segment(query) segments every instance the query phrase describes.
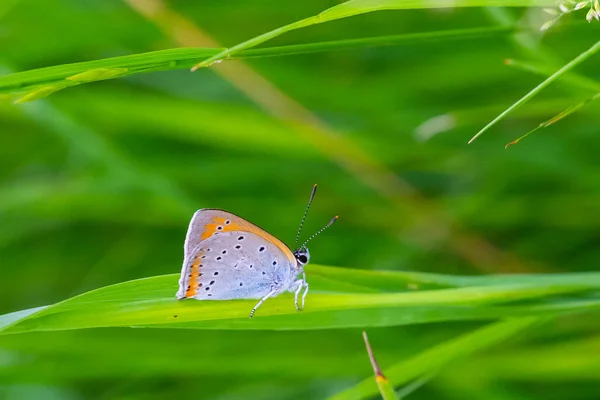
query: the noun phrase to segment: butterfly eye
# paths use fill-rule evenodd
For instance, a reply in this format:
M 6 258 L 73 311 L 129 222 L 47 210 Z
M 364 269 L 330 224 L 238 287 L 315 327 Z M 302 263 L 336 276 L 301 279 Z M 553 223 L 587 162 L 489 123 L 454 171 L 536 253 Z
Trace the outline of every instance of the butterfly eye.
M 298 261 L 303 264 L 306 264 L 308 262 L 308 258 L 304 255 L 300 255 L 298 258 Z

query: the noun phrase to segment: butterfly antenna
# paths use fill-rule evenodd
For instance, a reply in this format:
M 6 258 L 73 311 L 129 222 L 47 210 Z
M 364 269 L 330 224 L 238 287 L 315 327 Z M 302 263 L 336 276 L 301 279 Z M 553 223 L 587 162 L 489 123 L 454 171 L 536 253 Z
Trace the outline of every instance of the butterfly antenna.
M 301 223 L 298 230 L 295 242 L 295 245 L 297 245 L 299 240 L 300 234 L 304 224 L 307 215 L 312 202 L 316 193 L 317 185 L 316 183 L 313 187 L 310 197 L 310 198 L 301 221 Z
M 335 216 L 329 223 L 314 234 L 301 245 L 299 249 L 306 248 L 306 246 L 309 242 L 320 234 L 332 225 L 338 218 L 338 216 Z

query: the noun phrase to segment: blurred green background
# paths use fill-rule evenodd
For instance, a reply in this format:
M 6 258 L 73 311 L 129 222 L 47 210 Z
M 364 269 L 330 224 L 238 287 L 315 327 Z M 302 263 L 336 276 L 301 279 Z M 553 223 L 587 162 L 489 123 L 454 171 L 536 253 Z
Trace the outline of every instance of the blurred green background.
M 600 254 L 600 197 L 598 105 L 594 103 L 505 151 L 503 146 L 571 105 L 579 103 L 595 91 L 560 80 L 473 143 L 465 144 L 477 131 L 545 78 L 504 64 L 505 58 L 537 63 L 553 71 L 591 46 L 600 31 L 597 24 L 585 24 L 584 13 L 566 16 L 545 35 L 538 31 L 545 18 L 541 9 L 473 8 L 375 12 L 299 30 L 269 42 L 269 46 L 480 27 L 515 26 L 519 29 L 464 39 L 413 43 L 227 62 L 192 73 L 186 70 L 143 74 L 70 88 L 39 101 L 17 105 L 0 101 L 0 314 L 54 303 L 86 291 L 126 280 L 179 272 L 187 221 L 198 207 L 224 208 L 244 217 L 291 244 L 313 183 L 320 187 L 305 227 L 305 237 L 339 214 L 339 222 L 310 245 L 313 263 L 376 270 L 386 269 L 461 274 L 594 271 Z M 254 398 L 269 399 L 324 398 L 372 374 L 359 329 L 285 332 L 111 328 L 1 336 L 0 341 L 0 399 L 77 399 Z M 176 47 L 226 47 L 334 6 L 336 1 L 230 1 L 4 0 L 0 5 L 0 72 L 4 73 Z M 491 349 L 442 372 L 407 398 L 420 399 L 597 399 L 600 392 L 598 313 L 556 320 L 521 340 Z M 370 329 L 371 343 L 383 367 L 481 325 L 459 322 Z M 600 80 L 597 56 L 579 67 L 576 72 Z

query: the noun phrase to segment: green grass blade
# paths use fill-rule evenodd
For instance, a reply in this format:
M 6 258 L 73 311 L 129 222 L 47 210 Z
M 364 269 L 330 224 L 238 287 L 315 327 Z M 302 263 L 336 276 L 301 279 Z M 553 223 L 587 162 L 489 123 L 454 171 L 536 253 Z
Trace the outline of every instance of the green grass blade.
M 561 82 L 569 83 L 573 86 L 583 90 L 590 91 L 590 90 L 600 92 L 600 82 L 590 78 L 570 72 L 566 74 L 561 78 Z M 548 66 L 537 63 L 528 62 L 512 59 L 504 60 L 506 65 L 525 71 L 544 76 L 549 76 L 553 74 L 554 70 L 550 69 Z
M 359 48 L 376 47 L 400 45 L 411 45 L 430 42 L 488 37 L 516 32 L 516 26 L 500 26 L 496 27 L 490 27 L 458 29 L 404 34 L 343 40 L 330 41 L 295 45 L 279 46 L 245 50 L 231 56 L 232 59 L 242 59 L 303 54 L 342 50 Z
M 329 329 L 404 326 L 417 324 L 456 321 L 491 321 L 509 317 L 522 316 L 540 316 L 555 317 L 568 314 L 579 314 L 600 311 L 600 299 L 560 301 L 546 302 L 543 298 L 533 304 L 496 306 L 492 305 L 478 306 L 455 306 L 444 304 L 428 306 L 413 305 L 392 307 L 377 307 L 365 309 L 354 309 L 290 314 L 277 316 L 273 315 L 251 323 L 245 318 L 202 320 L 173 324 L 160 324 L 140 325 L 145 327 L 183 329 L 224 330 L 316 330 Z M 286 303 L 291 303 L 291 298 Z
M 584 106 L 600 97 L 600 93 L 596 93 L 583 101 L 579 103 L 569 107 L 550 119 L 542 123 L 538 126 L 515 140 L 507 144 L 505 147 L 506 148 L 516 144 L 533 133 L 543 128 L 545 128 L 565 118 L 571 114 L 575 112 Z
M 429 373 L 433 373 L 458 359 L 465 357 L 515 336 L 541 322 L 539 318 L 520 318 L 500 322 L 490 325 L 441 344 L 423 352 L 406 361 L 402 361 L 386 369 L 390 381 L 396 386 L 408 383 L 414 379 Z M 370 379 L 365 379 L 362 383 L 329 398 L 333 400 L 360 399 L 372 397 L 377 393 L 377 385 Z
M 172 70 L 188 69 L 198 60 L 218 53 L 224 49 L 217 48 L 178 48 L 90 61 L 42 68 L 0 76 L 0 93 L 27 93 L 20 98 L 20 102 L 30 101 L 45 97 L 57 91 L 71 86 L 103 80 L 118 78 L 136 74 Z M 368 47 L 389 46 L 445 40 L 457 40 L 511 33 L 515 27 L 485 27 L 481 28 L 449 30 L 344 40 L 275 47 L 242 51 L 235 55 L 236 59 L 271 57 Z
M 499 115 L 494 120 L 489 123 L 470 139 L 468 143 L 470 144 L 481 135 L 511 112 L 520 107 L 540 92 L 546 87 L 567 72 L 597 52 L 600 47 L 600 40 L 587 50 L 582 53 L 561 68 L 520 99 Z
M 380 392 L 384 400 L 394 400 L 399 398 L 396 394 L 394 388 L 390 382 L 381 370 L 376 360 L 368 339 L 367 333 L 363 330 L 363 337 L 370 361 L 374 371 L 375 375 L 375 379 Z
M 29 93 L 24 96 L 36 91 L 56 91 L 60 89 L 90 82 L 128 76 L 139 73 L 162 71 L 188 68 L 198 59 L 217 53 L 220 49 L 200 49 L 178 48 L 125 56 L 115 57 L 98 60 L 56 66 L 15 73 L 0 77 L 0 93 Z
M 324 22 L 375 11 L 388 10 L 397 10 L 414 9 L 471 7 L 517 7 L 540 6 L 549 6 L 555 4 L 551 1 L 539 0 L 527 0 L 523 1 L 517 0 L 460 0 L 456 1 L 452 0 L 351 0 L 331 8 L 318 15 Z
M 197 64 L 191 70 L 193 71 L 224 59 L 229 58 L 243 50 L 249 49 L 288 32 L 313 25 L 376 11 L 438 8 L 451 7 L 479 7 L 492 6 L 515 7 L 540 6 L 552 6 L 555 2 L 548 0 L 463 0 L 459 1 L 445 0 L 351 0 L 330 8 L 317 15 L 312 16 L 281 27 L 258 36 L 220 52 Z
M 569 294 L 580 296 L 600 288 L 600 273 L 541 275 L 536 281 L 529 276 L 506 277 L 502 279 L 478 277 L 472 280 L 476 285 L 444 289 L 406 291 L 407 283 L 406 276 L 392 272 L 358 271 L 342 268 L 320 267 L 315 265 L 307 270 L 312 290 L 305 310 L 299 313 L 295 310 L 291 294 L 281 295 L 264 303 L 252 321 L 247 317 L 256 300 L 210 301 L 177 301 L 174 296 L 177 286 L 178 275 L 174 274 L 131 281 L 105 287 L 85 293 L 35 312 L 24 311 L 21 318 L 4 317 L 0 320 L 8 321 L 0 331 L 6 333 L 100 327 L 153 326 L 168 328 L 223 329 L 315 329 L 398 325 L 423 322 L 468 319 L 495 319 L 508 316 L 525 315 L 555 315 L 598 308 L 600 299 L 592 296 L 581 300 L 554 297 Z M 383 281 L 395 281 L 398 285 L 394 292 L 389 284 Z
M 435 373 L 430 373 L 419 378 L 411 382 L 397 391 L 396 393 L 399 398 L 402 399 L 408 396 L 419 389 L 431 380 L 435 375 Z
M 30 309 L 18 311 L 0 316 L 0 330 L 5 327 L 11 325 L 16 322 L 20 320 L 28 317 L 46 308 L 48 306 L 43 306 Z

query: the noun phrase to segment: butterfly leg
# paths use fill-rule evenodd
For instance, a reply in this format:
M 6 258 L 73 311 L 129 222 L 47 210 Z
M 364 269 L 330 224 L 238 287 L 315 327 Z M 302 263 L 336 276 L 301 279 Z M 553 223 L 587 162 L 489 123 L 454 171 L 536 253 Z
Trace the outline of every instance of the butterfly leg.
M 303 286 L 306 288 L 302 297 L 302 309 L 304 309 L 305 299 L 307 295 L 309 288 L 309 286 L 308 281 L 307 283 L 305 279 L 303 282 Z
M 252 318 L 255 312 L 260 305 L 270 297 L 276 293 L 277 293 L 277 289 L 275 289 L 270 292 L 261 299 L 260 300 L 254 307 L 251 311 L 249 317 L 250 318 Z
M 302 280 L 298 280 L 294 283 L 297 284 L 297 288 L 295 291 L 295 301 L 294 303 L 297 310 L 297 311 L 301 311 L 298 304 L 298 297 L 301 290 L 303 286 L 304 281 Z
M 295 305 L 297 310 L 300 311 L 304 308 L 305 300 L 308 290 L 309 285 L 308 284 L 306 280 L 306 276 L 304 272 L 303 274 L 303 278 L 298 280 L 295 282 L 298 286 L 295 292 Z M 299 294 L 303 287 L 307 288 L 306 289 L 302 297 L 302 308 L 299 308 L 298 303 L 298 298 Z

